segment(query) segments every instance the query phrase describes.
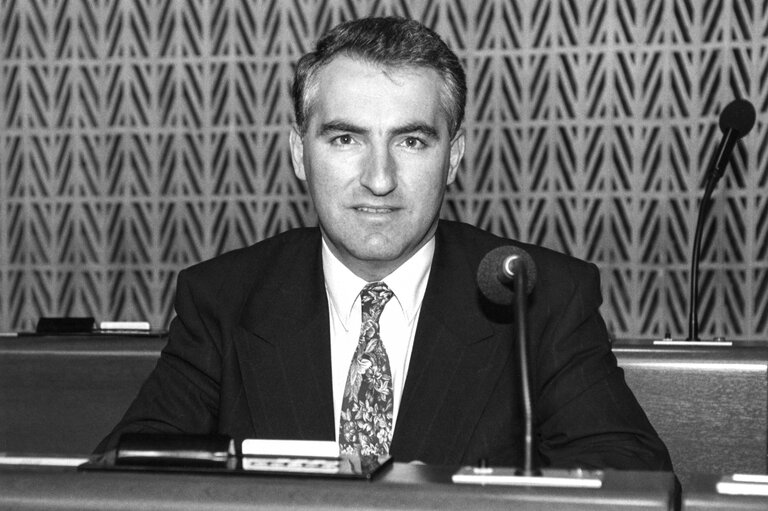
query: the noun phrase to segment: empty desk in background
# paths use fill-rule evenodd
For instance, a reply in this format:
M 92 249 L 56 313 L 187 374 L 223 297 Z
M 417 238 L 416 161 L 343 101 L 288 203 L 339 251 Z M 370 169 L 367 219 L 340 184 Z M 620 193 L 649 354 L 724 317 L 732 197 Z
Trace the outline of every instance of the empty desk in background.
M 681 510 L 686 511 L 765 511 L 768 507 L 768 496 L 740 495 L 731 495 L 718 493 L 716 486 L 721 477 L 720 475 L 697 475 L 692 476 L 683 493 Z
M 165 339 L 152 337 L 86 336 L 0 338 L 0 452 L 51 454 L 89 454 L 119 420 L 135 396 L 144 380 L 155 366 Z
M 627 381 L 656 429 L 669 448 L 675 470 L 678 474 L 685 489 L 689 474 L 700 473 L 718 474 L 739 472 L 765 474 L 768 465 L 768 346 L 764 343 L 737 343 L 732 347 L 709 347 L 692 344 L 684 346 L 653 346 L 651 342 L 617 342 L 613 347 L 620 366 L 624 369 Z

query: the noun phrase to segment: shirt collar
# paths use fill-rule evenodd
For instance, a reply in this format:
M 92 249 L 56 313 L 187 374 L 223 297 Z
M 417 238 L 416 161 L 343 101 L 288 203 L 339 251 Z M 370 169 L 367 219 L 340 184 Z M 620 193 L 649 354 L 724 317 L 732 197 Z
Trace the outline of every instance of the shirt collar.
M 395 301 L 398 305 L 408 325 L 413 321 L 420 307 L 424 295 L 434 253 L 435 247 L 435 240 L 434 235 L 429 241 L 391 274 L 382 279 L 393 292 Z M 323 237 L 322 244 L 322 259 L 326 290 L 333 310 L 344 327 L 348 330 L 351 315 L 359 298 L 359 293 L 368 282 L 356 275 L 343 264 L 332 252 Z

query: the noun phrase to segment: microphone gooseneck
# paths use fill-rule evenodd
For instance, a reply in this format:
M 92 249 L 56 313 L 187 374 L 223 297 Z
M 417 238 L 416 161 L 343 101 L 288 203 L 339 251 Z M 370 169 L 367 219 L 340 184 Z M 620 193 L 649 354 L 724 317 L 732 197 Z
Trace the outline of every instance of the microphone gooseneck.
M 711 196 L 717 183 L 723 175 L 737 141 L 748 133 L 754 125 L 756 117 L 756 113 L 752 104 L 744 99 L 736 99 L 727 105 L 722 112 L 719 119 L 719 127 L 723 133 L 723 137 L 705 177 L 705 190 L 700 204 L 693 242 L 690 284 L 688 341 L 699 341 L 698 320 L 698 291 L 700 248 L 704 221 L 709 209 Z
M 534 468 L 533 459 L 533 420 L 534 414 L 527 353 L 528 338 L 527 333 L 527 295 L 533 290 L 536 280 L 536 267 L 534 261 L 526 251 L 514 246 L 501 246 L 486 254 L 478 268 L 477 278 L 478 286 L 487 299 L 496 304 L 506 306 L 514 304 L 513 310 L 516 329 L 515 344 L 518 354 L 519 367 L 521 376 L 521 396 L 523 407 L 525 432 L 522 475 L 527 476 L 539 475 L 539 471 Z

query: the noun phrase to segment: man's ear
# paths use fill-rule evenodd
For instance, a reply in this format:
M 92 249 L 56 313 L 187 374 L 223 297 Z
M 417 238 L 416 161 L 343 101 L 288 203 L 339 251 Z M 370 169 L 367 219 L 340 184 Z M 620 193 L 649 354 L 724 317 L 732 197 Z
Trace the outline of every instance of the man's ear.
M 297 125 L 293 123 L 289 136 L 289 142 L 294 173 L 299 180 L 306 181 L 306 174 L 303 159 L 303 154 L 304 150 L 303 145 L 303 140 Z
M 455 181 L 460 163 L 463 157 L 465 149 L 465 141 L 466 137 L 464 128 L 461 127 L 451 142 L 449 161 L 449 171 L 447 177 L 446 185 L 450 185 Z

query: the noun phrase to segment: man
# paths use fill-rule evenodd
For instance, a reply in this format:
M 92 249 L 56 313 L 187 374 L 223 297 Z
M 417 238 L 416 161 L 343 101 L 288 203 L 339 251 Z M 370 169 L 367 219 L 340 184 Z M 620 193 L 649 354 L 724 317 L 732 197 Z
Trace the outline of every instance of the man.
M 446 189 L 455 179 L 466 141 L 462 126 L 466 93 L 465 76 L 456 55 L 432 32 L 414 21 L 392 18 L 372 18 L 341 24 L 320 40 L 315 51 L 300 59 L 293 88 L 296 123 L 289 137 L 295 174 L 306 183 L 317 210 L 319 228 L 297 229 L 187 269 L 178 278 L 175 318 L 159 363 L 119 425 L 97 448 L 100 453 L 115 446 L 120 433 L 127 431 L 207 433 L 220 431 L 238 440 L 250 438 L 337 440 L 342 452 L 389 453 L 397 460 L 444 464 L 473 464 L 483 459 L 494 465 L 520 466 L 523 431 L 516 355 L 512 351 L 513 327 L 509 311 L 484 302 L 474 284 L 478 266 L 486 252 L 503 245 L 523 246 L 536 262 L 539 282 L 529 298 L 529 328 L 538 462 L 546 466 L 671 470 L 668 453 L 625 383 L 612 352 L 598 308 L 601 301 L 596 267 L 546 249 L 499 238 L 470 226 L 437 219 Z

